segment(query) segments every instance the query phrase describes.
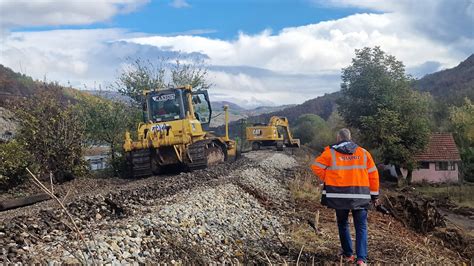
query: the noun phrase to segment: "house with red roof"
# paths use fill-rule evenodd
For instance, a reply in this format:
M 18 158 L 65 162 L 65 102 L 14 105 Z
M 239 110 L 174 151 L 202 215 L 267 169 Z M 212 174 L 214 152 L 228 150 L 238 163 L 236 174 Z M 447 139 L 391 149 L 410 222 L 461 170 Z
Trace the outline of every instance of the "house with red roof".
M 459 182 L 459 167 L 461 160 L 459 151 L 456 145 L 452 133 L 432 133 L 426 150 L 416 155 L 415 158 L 418 163 L 418 168 L 413 171 L 412 180 L 413 183 L 420 182 L 439 183 L 452 182 Z M 407 172 L 403 170 L 404 177 Z

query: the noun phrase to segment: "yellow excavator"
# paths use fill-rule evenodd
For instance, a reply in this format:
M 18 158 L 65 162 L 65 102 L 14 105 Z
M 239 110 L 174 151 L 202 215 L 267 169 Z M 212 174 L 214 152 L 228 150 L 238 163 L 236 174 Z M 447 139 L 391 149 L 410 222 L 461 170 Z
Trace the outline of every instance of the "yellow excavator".
M 247 141 L 251 142 L 252 150 L 259 150 L 263 146 L 276 146 L 277 150 L 281 151 L 285 147 L 300 147 L 300 140 L 293 137 L 290 131 L 288 119 L 285 117 L 272 116 L 268 124 L 254 124 L 254 126 L 246 128 L 246 135 Z
M 212 165 L 220 163 L 236 156 L 236 148 L 235 141 L 229 139 L 228 126 L 228 107 L 224 105 L 226 134 L 223 138 L 216 136 L 206 130 L 210 123 L 212 111 L 207 90 L 194 90 L 189 86 L 175 88 L 145 92 L 143 107 L 144 121 L 138 124 L 138 140 L 132 140 L 130 132 L 125 132 L 124 148 L 130 176 L 136 178 L 159 174 L 167 166 L 175 165 L 184 170 L 191 170 L 202 169 Z

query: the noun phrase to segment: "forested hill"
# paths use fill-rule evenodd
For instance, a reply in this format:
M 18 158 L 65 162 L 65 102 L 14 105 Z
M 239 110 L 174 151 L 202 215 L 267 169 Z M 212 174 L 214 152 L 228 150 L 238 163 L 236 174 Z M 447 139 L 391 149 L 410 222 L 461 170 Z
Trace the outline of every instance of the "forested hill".
M 22 96 L 28 96 L 32 94 L 37 90 L 37 86 L 35 81 L 31 77 L 15 72 L 9 68 L 4 66 L 0 64 L 0 95 L 2 99 L 9 97 Z
M 0 107 L 9 107 L 9 102 L 26 97 L 32 97 L 42 91 L 55 88 L 62 91 L 63 95 L 60 100 L 65 103 L 74 103 L 80 95 L 90 97 L 90 94 L 84 91 L 79 90 L 62 86 L 55 82 L 46 82 L 35 80 L 27 75 L 15 72 L 11 69 L 0 64 Z
M 266 123 L 271 116 L 283 116 L 288 118 L 290 122 L 296 121 L 298 117 L 304 114 L 310 113 L 315 114 L 323 118 L 323 119 L 327 119 L 335 109 L 336 104 L 335 101 L 339 96 L 341 92 L 334 92 L 307 101 L 301 104 L 290 107 L 274 112 L 263 114 L 256 116 L 250 117 L 249 121 L 253 122 Z
M 462 104 L 464 96 L 474 100 L 474 53 L 456 67 L 429 74 L 418 80 L 414 84 L 415 88 L 422 91 L 430 92 L 437 101 L 443 102 L 448 105 L 457 104 Z M 278 111 L 249 118 L 250 121 L 262 122 L 266 122 L 270 117 L 274 115 L 287 117 L 291 121 L 295 121 L 301 115 L 309 113 L 318 115 L 326 120 L 335 108 L 335 101 L 340 96 L 340 92 L 335 92 L 306 101 L 299 105 L 294 106 Z
M 248 123 L 252 124 L 255 123 L 268 123 L 270 117 L 275 116 L 280 116 L 287 117 L 292 125 L 296 121 L 300 115 L 311 113 L 315 114 L 323 118 L 323 119 L 327 119 L 336 108 L 336 99 L 340 96 L 340 92 L 333 92 L 335 93 L 326 94 L 322 96 L 309 100 L 301 104 L 289 107 L 278 111 L 262 114 L 255 116 L 251 116 L 247 118 Z M 245 133 L 243 131 L 242 126 L 239 121 L 235 121 L 230 123 L 230 133 L 232 137 L 243 137 Z M 224 126 L 220 126 L 212 129 L 219 134 L 224 134 Z
M 458 105 L 462 103 L 464 97 L 467 97 L 474 101 L 474 54 L 471 55 L 456 67 L 429 74 L 420 79 L 415 82 L 415 87 L 420 90 L 430 92 L 436 100 L 442 101 L 449 105 L 454 104 Z

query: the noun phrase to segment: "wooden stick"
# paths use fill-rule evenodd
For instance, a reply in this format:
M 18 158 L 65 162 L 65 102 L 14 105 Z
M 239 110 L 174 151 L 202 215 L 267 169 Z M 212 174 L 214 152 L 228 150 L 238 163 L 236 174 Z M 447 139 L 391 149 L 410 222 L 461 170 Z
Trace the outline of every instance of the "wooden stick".
M 318 209 L 315 216 L 315 226 L 316 230 L 319 230 L 319 222 L 320 212 Z
M 66 246 L 64 245 L 60 242 L 58 242 L 59 245 L 68 252 L 75 258 L 80 262 L 82 261 L 82 259 L 70 249 Z M 85 260 L 85 256 L 84 259 L 83 264 L 87 265 L 87 261 Z
M 299 264 L 300 257 L 302 253 L 304 246 L 304 244 L 301 248 L 300 253 L 299 251 L 299 256 L 298 256 L 296 265 L 298 266 Z
M 51 171 L 49 175 L 50 179 L 51 191 L 52 194 L 54 194 L 53 185 L 53 175 Z
M 84 236 L 83 236 L 78 227 L 74 219 L 60 200 L 40 182 L 38 178 L 27 168 L 26 169 L 28 172 L 32 177 L 36 184 L 60 205 L 61 209 L 64 211 L 71 222 L 75 231 L 79 237 L 86 247 L 89 253 L 94 265 L 96 264 L 92 253 L 89 246 L 85 240 Z
M 63 204 L 65 204 L 67 198 L 70 192 L 70 190 L 73 188 L 70 187 L 67 192 L 62 201 Z
M 264 254 L 270 266 L 272 266 L 272 264 L 269 258 L 265 252 L 264 253 Z
M 56 197 L 56 201 L 60 203 L 61 208 L 66 211 L 67 214 L 69 214 L 65 208 L 63 204 L 62 206 L 59 200 L 59 199 L 47 189 L 36 177 L 28 168 L 25 169 L 32 175 L 33 179 L 33 183 L 48 194 L 51 198 L 55 199 Z M 94 261 L 94 260 L 91 253 L 89 248 L 82 235 L 76 226 L 72 231 L 75 231 L 78 236 L 79 234 L 79 238 L 83 241 L 86 246 L 88 250 L 91 255 L 92 260 Z M 84 259 L 84 262 L 88 263 L 84 253 L 81 250 L 81 253 Z M 72 222 L 74 226 L 75 224 L 75 223 L 73 219 Z M 69 227 L 68 225 L 64 223 L 67 227 Z

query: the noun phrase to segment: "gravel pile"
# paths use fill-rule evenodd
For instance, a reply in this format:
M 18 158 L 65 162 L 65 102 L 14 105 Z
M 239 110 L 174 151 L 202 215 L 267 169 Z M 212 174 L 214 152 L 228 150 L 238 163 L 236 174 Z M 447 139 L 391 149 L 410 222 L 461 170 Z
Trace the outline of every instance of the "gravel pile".
M 92 252 L 96 263 L 150 263 L 159 261 L 170 263 L 199 263 L 208 264 L 214 262 L 255 262 L 262 261 L 261 251 L 265 249 L 269 257 L 278 258 L 276 251 L 283 247 L 280 239 L 285 239 L 284 223 L 278 213 L 274 213 L 261 198 L 276 202 L 289 199 L 288 190 L 284 180 L 288 172 L 283 170 L 296 164 L 295 160 L 287 155 L 268 153 L 256 153 L 245 157 L 233 163 L 221 165 L 210 169 L 160 178 L 153 181 L 141 181 L 131 189 L 125 188 L 104 194 L 99 194 L 76 198 L 66 206 L 75 218 Z M 19 216 L 0 222 L 0 244 L 7 248 L 0 251 L 11 262 L 27 261 L 76 263 L 82 261 L 85 253 L 87 262 L 92 262 L 85 247 L 64 223 L 68 219 L 57 207 L 40 211 L 31 216 Z
M 237 186 L 232 184 L 226 184 L 211 188 L 191 191 L 183 196 L 184 200 L 164 207 L 157 213 L 158 223 L 163 234 L 172 237 L 179 243 L 187 243 L 188 247 L 210 261 L 221 260 L 231 258 L 237 258 L 242 256 L 242 244 L 247 243 L 247 248 L 268 246 L 277 242 L 277 234 L 281 233 L 281 226 L 276 217 L 262 207 L 257 200 Z
M 116 221 L 113 227 L 110 223 L 107 229 L 102 229 L 100 234 L 96 234 L 89 242 L 92 251 L 96 254 L 95 259 L 101 263 L 125 263 L 138 262 L 143 263 L 157 261 L 176 262 L 199 261 L 203 263 L 220 262 L 241 262 L 245 253 L 257 252 L 263 249 L 274 250 L 280 246 L 279 236 L 284 234 L 282 226 L 276 217 L 259 204 L 256 199 L 234 184 L 224 184 L 215 187 L 199 188 L 182 192 L 179 196 L 172 196 L 162 201 L 175 202 L 161 207 L 156 207 L 155 211 L 139 218 Z M 31 250 L 29 254 L 48 255 L 52 261 L 75 262 L 83 254 L 75 253 L 56 248 L 52 250 Z M 67 240 L 64 235 L 54 235 L 54 243 Z M 70 245 L 77 246 L 76 240 Z
M 250 187 L 250 189 L 254 190 L 264 198 L 276 203 L 282 203 L 288 200 L 290 195 L 287 186 L 280 181 L 267 175 L 263 169 L 259 168 L 249 168 L 244 170 L 237 173 L 238 177 L 238 182 L 242 185 Z
M 285 154 L 278 153 L 274 153 L 269 157 L 263 160 L 259 163 L 260 166 L 265 169 L 272 170 L 277 174 L 278 174 L 280 169 L 281 170 L 290 169 L 297 166 L 298 165 L 295 159 L 292 157 Z
M 290 195 L 287 182 L 289 175 L 286 175 L 286 170 L 290 170 L 298 165 L 296 161 L 293 157 L 285 154 L 266 151 L 256 153 L 254 152 L 243 155 L 253 163 L 248 163 L 253 167 L 248 167 L 247 169 L 234 171 L 238 184 L 246 189 L 250 193 L 260 198 L 265 201 L 270 201 L 273 203 L 286 203 L 290 197 Z

